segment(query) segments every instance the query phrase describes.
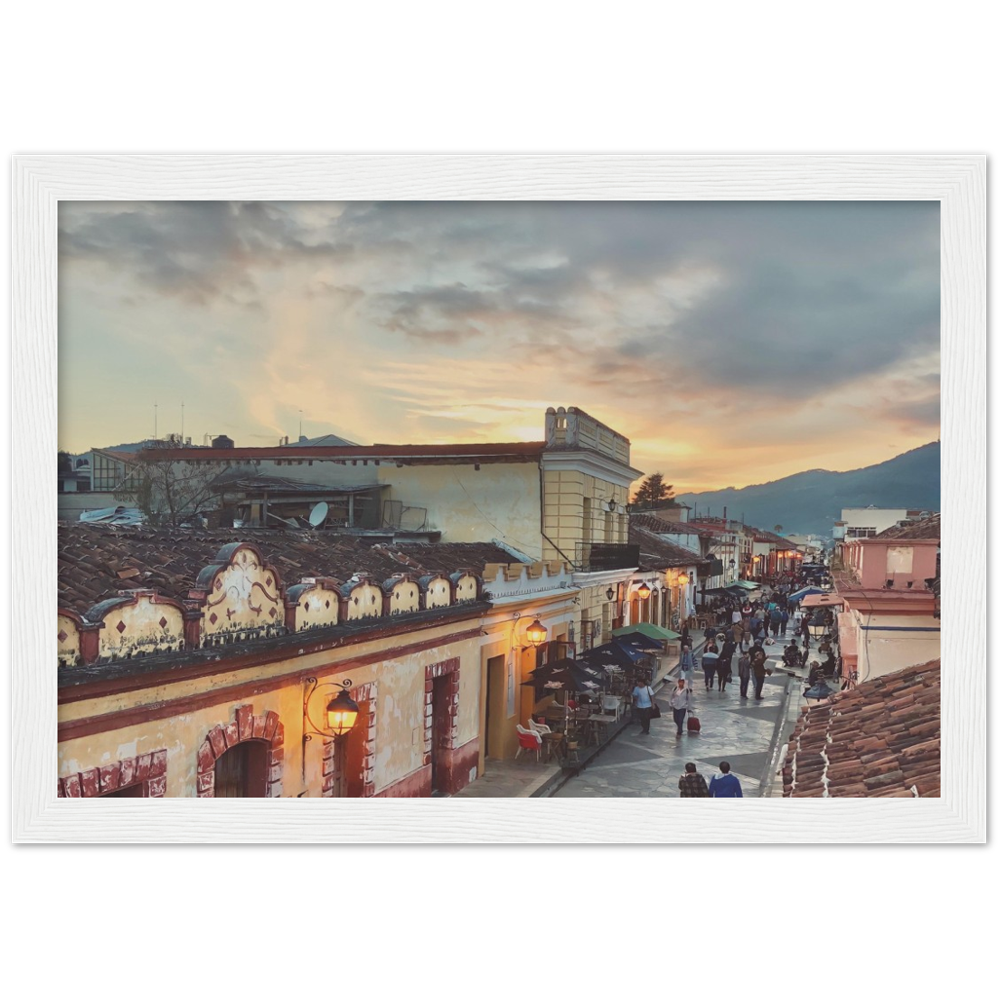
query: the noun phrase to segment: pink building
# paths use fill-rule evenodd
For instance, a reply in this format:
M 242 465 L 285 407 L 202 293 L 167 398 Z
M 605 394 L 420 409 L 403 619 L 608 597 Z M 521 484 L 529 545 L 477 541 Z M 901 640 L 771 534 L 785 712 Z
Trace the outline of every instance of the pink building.
M 848 683 L 860 683 L 940 657 L 940 621 L 936 594 L 932 585 L 939 575 L 940 514 L 896 526 L 873 537 L 850 541 L 844 546 L 845 572 L 835 574 L 836 589 L 845 609 L 839 616 L 840 651 Z
M 940 514 L 922 520 L 891 528 L 873 537 L 848 541 L 844 547 L 844 568 L 862 589 L 929 590 L 929 581 L 937 577 L 937 564 L 940 542 Z

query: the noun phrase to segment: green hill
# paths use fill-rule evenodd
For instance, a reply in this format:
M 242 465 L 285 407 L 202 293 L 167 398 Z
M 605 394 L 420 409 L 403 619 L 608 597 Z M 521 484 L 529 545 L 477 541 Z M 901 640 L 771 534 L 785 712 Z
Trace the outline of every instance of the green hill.
M 845 472 L 811 470 L 759 485 L 678 495 L 677 500 L 697 508 L 697 514 L 721 515 L 725 506 L 729 517 L 769 530 L 779 523 L 785 533 L 813 533 L 830 536 L 833 521 L 839 518 L 842 508 L 867 506 L 916 508 L 932 511 L 940 510 L 940 442 L 932 442 L 879 464 Z

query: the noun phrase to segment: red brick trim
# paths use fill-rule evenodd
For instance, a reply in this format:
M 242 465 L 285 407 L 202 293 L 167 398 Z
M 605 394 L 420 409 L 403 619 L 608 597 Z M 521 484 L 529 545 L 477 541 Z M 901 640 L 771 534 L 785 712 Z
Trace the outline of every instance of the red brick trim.
M 374 785 L 374 761 L 377 719 L 378 683 L 374 681 L 351 688 L 349 692 L 352 698 L 358 705 L 367 707 L 367 727 L 361 735 L 362 779 L 362 797 L 371 797 L 375 796 Z M 323 742 L 323 776 L 322 797 L 333 797 L 336 784 L 336 774 L 339 762 L 335 759 L 336 741 L 330 739 Z
M 165 793 L 167 758 L 167 749 L 162 749 L 136 757 L 127 758 L 58 779 L 58 797 L 97 797 L 136 785 L 142 785 L 142 797 L 163 797 Z
M 280 797 L 282 792 L 282 779 L 284 748 L 284 728 L 276 712 L 269 711 L 262 715 L 253 715 L 253 705 L 244 705 L 235 709 L 235 720 L 225 725 L 218 725 L 208 733 L 197 754 L 197 797 L 214 797 L 215 763 L 227 750 L 239 743 L 250 740 L 258 740 L 268 743 L 266 797 Z

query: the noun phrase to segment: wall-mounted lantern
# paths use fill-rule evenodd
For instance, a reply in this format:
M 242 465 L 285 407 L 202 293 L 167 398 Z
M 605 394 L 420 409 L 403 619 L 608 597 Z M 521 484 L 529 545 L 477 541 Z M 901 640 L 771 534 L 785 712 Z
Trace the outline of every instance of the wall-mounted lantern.
M 534 646 L 539 646 L 546 638 L 547 630 L 536 617 L 528 627 L 525 634 L 529 642 Z
M 650 588 L 646 582 L 642 581 L 637 588 L 636 593 L 641 600 L 645 600 L 649 597 L 651 592 Z
M 690 578 L 687 573 L 681 572 L 677 578 L 679 586 L 686 586 L 690 582 Z
M 610 602 L 615 599 L 615 590 L 610 586 L 605 593 L 606 599 Z

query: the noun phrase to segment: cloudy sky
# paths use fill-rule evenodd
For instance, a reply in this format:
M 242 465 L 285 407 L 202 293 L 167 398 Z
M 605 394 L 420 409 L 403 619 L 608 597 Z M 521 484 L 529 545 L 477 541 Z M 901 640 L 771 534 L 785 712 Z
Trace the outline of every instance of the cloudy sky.
M 60 447 L 73 452 L 151 437 L 158 403 L 158 433 L 179 432 L 183 401 L 185 436 L 227 433 L 241 446 L 273 445 L 284 434 L 312 436 L 332 432 L 363 444 L 541 440 L 546 406 L 578 406 L 632 438 L 633 465 L 647 472 L 660 470 L 679 492 L 761 482 L 809 468 L 848 469 L 878 462 L 939 437 L 939 213 L 937 203 L 191 203 L 64 203 L 60 215 Z

